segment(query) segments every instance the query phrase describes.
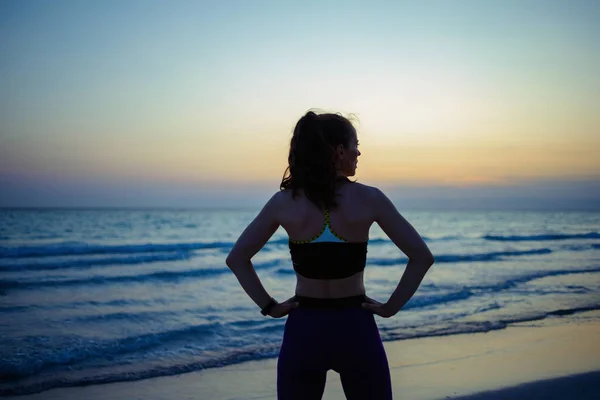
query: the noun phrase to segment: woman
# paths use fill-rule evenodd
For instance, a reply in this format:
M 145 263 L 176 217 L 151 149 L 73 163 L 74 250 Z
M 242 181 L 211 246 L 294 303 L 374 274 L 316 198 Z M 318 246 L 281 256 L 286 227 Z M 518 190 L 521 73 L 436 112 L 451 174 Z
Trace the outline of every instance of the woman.
M 351 181 L 347 178 L 355 175 L 359 151 L 356 130 L 348 119 L 336 114 L 317 114 L 309 112 L 298 121 L 291 140 L 288 168 L 281 183 L 281 190 L 274 195 L 238 239 L 226 261 L 244 289 L 265 315 L 278 318 L 288 315 L 278 361 L 277 391 L 279 400 L 297 399 L 308 400 L 321 398 L 324 391 L 327 371 L 332 369 L 339 373 L 346 397 L 351 400 L 378 399 L 392 399 L 392 391 L 388 362 L 373 314 L 386 318 L 394 316 L 414 294 L 434 260 L 430 251 L 415 229 L 401 216 L 392 203 L 379 189 Z M 408 256 L 409 261 L 397 287 L 387 302 L 381 303 L 366 296 L 363 280 L 369 229 L 375 221 L 398 248 Z M 295 296 L 280 304 L 266 292 L 252 266 L 251 259 L 277 230 L 282 225 L 289 236 L 290 253 L 297 278 Z

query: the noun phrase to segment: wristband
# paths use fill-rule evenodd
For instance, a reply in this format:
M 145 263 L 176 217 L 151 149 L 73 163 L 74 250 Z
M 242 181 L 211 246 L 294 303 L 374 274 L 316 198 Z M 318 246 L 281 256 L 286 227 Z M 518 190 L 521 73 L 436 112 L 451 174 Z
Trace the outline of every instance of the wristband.
M 278 303 L 272 296 L 269 302 L 265 307 L 261 309 L 261 314 L 265 316 L 269 313 L 274 306 L 278 304 Z

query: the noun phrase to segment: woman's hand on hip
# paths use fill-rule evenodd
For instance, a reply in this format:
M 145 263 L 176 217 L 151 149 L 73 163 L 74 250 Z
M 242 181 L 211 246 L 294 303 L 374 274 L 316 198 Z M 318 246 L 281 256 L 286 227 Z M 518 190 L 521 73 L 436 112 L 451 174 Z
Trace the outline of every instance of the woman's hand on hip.
M 367 301 L 362 303 L 362 307 L 384 318 L 389 318 L 395 315 L 397 313 L 390 309 L 388 303 L 382 303 L 367 296 L 365 296 Z
M 274 318 L 280 318 L 285 316 L 289 314 L 292 309 L 297 308 L 299 304 L 296 300 L 294 296 L 287 300 L 274 306 L 268 314 L 270 316 Z

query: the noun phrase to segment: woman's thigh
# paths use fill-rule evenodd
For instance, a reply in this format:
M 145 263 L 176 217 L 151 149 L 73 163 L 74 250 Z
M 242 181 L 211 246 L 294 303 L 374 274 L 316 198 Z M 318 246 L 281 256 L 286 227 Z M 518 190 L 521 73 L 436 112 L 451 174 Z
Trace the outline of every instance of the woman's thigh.
M 340 374 L 341 381 L 347 400 L 360 400 L 364 399 L 387 400 L 392 398 L 391 379 L 387 357 L 372 313 L 366 310 L 357 310 L 346 319 L 346 324 L 337 323 L 337 340 L 333 341 L 332 351 L 333 369 Z
M 321 334 L 323 328 L 317 315 L 309 310 L 296 309 L 290 314 L 286 322 L 282 344 L 277 364 L 277 391 L 279 400 L 306 399 L 306 400 L 321 399 L 324 391 L 328 367 L 326 358 L 324 338 Z

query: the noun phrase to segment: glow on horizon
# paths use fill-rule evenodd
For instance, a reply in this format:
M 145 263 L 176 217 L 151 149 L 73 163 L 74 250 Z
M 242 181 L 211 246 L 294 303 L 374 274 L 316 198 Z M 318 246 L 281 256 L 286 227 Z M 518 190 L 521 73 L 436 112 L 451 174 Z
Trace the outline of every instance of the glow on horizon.
M 360 119 L 359 132 L 362 152 L 357 177 L 366 182 L 466 185 L 506 184 L 528 179 L 600 179 L 600 114 L 597 109 L 600 87 L 600 52 L 598 48 L 600 6 L 595 2 L 567 2 L 437 3 L 435 7 L 418 3 L 383 2 L 372 5 L 354 2 L 292 5 L 266 1 L 253 3 L 143 2 L 7 2 L 0 4 L 0 48 L 7 56 L 0 84 L 5 89 L 0 97 L 0 174 L 8 177 L 17 175 L 113 179 L 134 178 L 164 182 L 272 182 L 282 178 L 291 131 L 298 118 L 309 109 L 355 113 Z

